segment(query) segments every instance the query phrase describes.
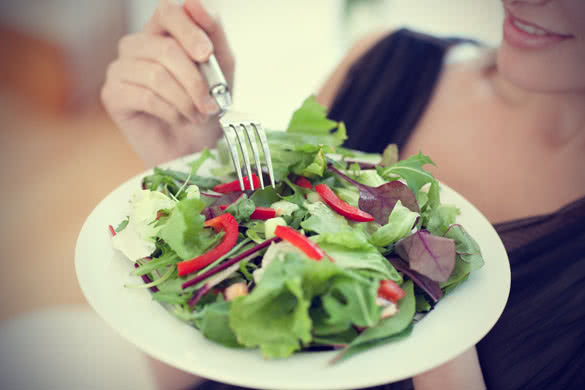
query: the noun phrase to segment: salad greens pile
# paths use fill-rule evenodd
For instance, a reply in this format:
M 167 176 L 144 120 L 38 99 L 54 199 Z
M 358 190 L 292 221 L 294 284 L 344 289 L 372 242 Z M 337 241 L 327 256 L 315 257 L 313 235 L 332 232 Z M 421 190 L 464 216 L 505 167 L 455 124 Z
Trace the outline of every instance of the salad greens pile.
M 346 137 L 345 124 L 327 119 L 325 109 L 310 96 L 294 114 L 286 131 L 270 131 L 268 135 L 277 185 L 263 189 L 240 191 L 224 145 L 218 144 L 217 155 L 206 149 L 182 171 L 158 168 L 143 179 L 142 186 L 130 199 L 128 216 L 115 229 L 111 226 L 113 245 L 135 263 L 132 275 L 141 276 L 144 282 L 126 287 L 151 289 L 153 299 L 165 305 L 177 317 L 191 324 L 210 340 L 235 348 L 259 348 L 266 358 L 285 358 L 298 351 L 333 349 L 340 351 L 335 360 L 343 359 L 365 350 L 409 335 L 418 319 L 430 312 L 443 296 L 457 287 L 484 263 L 478 244 L 456 220 L 459 211 L 456 206 L 441 203 L 439 182 L 423 167 L 434 162 L 422 153 L 399 162 L 396 145 L 389 145 L 381 156 L 346 149 L 341 146 Z M 199 169 L 210 159 L 217 159 L 211 177 L 198 175 Z

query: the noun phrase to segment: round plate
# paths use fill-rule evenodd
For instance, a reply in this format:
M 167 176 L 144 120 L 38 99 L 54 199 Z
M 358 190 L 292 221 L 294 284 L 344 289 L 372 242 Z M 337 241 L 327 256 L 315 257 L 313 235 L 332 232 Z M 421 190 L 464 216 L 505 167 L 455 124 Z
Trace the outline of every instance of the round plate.
M 129 200 L 132 193 L 140 188 L 141 177 L 152 172 L 146 172 L 127 181 L 102 200 L 85 221 L 78 238 L 75 255 L 76 272 L 80 286 L 90 305 L 106 322 L 128 340 L 154 358 L 190 373 L 218 381 L 246 387 L 266 389 L 343 389 L 373 386 L 408 378 L 447 362 L 477 343 L 494 325 L 504 309 L 510 289 L 510 269 L 506 251 L 498 235 L 490 223 L 473 205 L 443 183 L 441 197 L 443 203 L 454 204 L 461 210 L 458 220 L 480 245 L 486 263 L 481 269 L 471 274 L 468 280 L 439 302 L 434 310 L 415 326 L 411 335 L 405 339 L 369 350 L 333 365 L 329 363 L 336 353 L 332 352 L 298 353 L 288 359 L 266 361 L 258 350 L 228 348 L 205 339 L 196 329 L 176 318 L 161 305 L 152 299 L 148 290 L 123 288 L 124 284 L 141 282 L 141 278 L 129 276 L 133 267 L 130 261 L 112 247 L 108 225 L 116 226 L 127 214 Z M 186 170 L 185 162 L 194 159 L 194 155 L 165 164 L 170 168 Z M 215 162 L 208 159 L 200 174 L 207 174 Z

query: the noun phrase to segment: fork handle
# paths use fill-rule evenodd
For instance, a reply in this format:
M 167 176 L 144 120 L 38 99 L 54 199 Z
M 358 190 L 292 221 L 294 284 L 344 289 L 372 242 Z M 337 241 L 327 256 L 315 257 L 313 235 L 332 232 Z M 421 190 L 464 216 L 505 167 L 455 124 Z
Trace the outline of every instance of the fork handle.
M 220 116 L 227 111 L 231 105 L 232 101 L 231 96 L 227 82 L 214 54 L 211 54 L 207 62 L 201 63 L 199 64 L 199 68 L 208 84 L 210 94 L 216 101 L 220 109 Z

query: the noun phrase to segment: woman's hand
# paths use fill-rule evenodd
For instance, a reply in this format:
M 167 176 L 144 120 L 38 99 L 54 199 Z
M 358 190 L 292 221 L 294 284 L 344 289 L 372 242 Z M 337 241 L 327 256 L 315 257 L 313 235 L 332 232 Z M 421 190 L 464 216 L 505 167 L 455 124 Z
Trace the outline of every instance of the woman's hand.
M 109 114 L 141 158 L 150 166 L 214 145 L 221 132 L 216 115 L 219 108 L 209 94 L 208 87 L 196 64 L 207 60 L 211 53 L 215 54 L 229 84 L 233 86 L 234 59 L 222 27 L 209 13 L 198 0 L 186 0 L 183 6 L 171 0 L 162 0 L 142 32 L 123 37 L 119 44 L 119 57 L 110 64 L 101 95 L 103 103 Z

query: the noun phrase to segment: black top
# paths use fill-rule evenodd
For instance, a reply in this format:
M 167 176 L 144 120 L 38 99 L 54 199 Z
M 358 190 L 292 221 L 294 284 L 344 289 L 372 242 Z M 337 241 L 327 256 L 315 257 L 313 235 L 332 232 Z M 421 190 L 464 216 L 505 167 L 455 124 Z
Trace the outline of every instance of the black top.
M 505 310 L 496 325 L 477 346 L 480 363 L 488 389 L 585 389 L 585 197 L 552 214 L 494 225 L 509 254 L 512 281 L 510 295 Z M 349 137 L 344 146 L 369 152 L 381 152 L 391 142 L 403 146 L 427 106 L 443 65 L 445 53 L 453 45 L 465 41 L 460 39 L 442 39 L 403 29 L 385 37 L 364 55 L 350 70 L 330 110 L 329 116 L 333 119 L 345 122 Z M 209 381 L 196 388 L 202 390 L 244 389 Z M 411 389 L 413 381 L 407 380 L 390 385 L 374 387 L 394 390 Z
M 495 326 L 477 346 L 480 361 L 487 387 L 496 389 L 585 389 L 585 197 L 550 215 L 539 216 L 495 225 L 509 255 L 512 278 L 510 296 L 503 314 Z M 348 132 L 347 147 L 370 152 L 381 152 L 390 143 L 396 143 L 399 148 L 404 145 L 426 107 L 440 74 L 447 49 L 462 40 L 442 39 L 407 30 L 400 30 L 383 39 L 365 54 L 351 69 L 330 110 L 330 118 L 345 122 Z

